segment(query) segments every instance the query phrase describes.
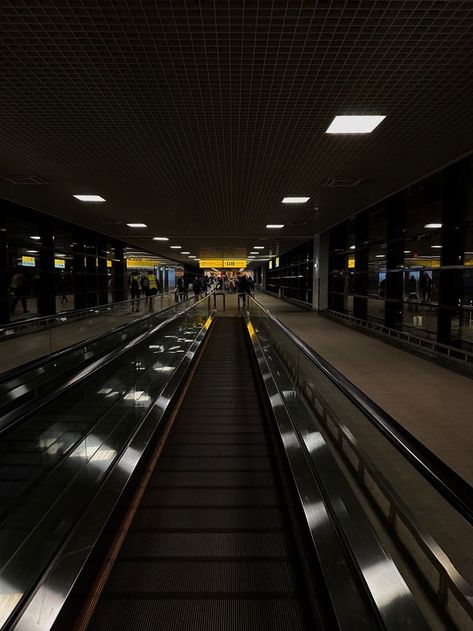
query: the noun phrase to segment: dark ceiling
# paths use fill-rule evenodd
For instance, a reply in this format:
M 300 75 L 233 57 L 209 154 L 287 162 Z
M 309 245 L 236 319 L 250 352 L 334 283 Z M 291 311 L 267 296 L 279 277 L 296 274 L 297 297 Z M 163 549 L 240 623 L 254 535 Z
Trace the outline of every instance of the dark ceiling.
M 301 1 L 59 0 L 0 0 L 1 95 L 0 128 L 1 143 L 0 176 L 37 176 L 43 185 L 14 184 L 0 178 L 0 195 L 167 255 L 172 242 L 197 255 L 244 252 L 261 243 L 274 252 L 315 233 L 470 151 L 473 146 L 473 101 L 472 60 L 473 2 L 449 0 Z M 387 119 L 370 135 L 334 136 L 324 133 L 335 114 L 385 114 Z M 105 204 L 85 204 L 71 198 L 74 193 L 98 193 L 107 199 Z M 356 187 L 347 189 L 325 186 L 331 177 L 362 179 Z M 302 207 L 281 205 L 283 195 L 308 195 L 311 201 Z M 136 231 L 125 227 L 125 221 L 144 221 L 150 228 Z M 285 223 L 276 240 L 266 223 Z M 152 242 L 151 236 L 170 236 L 170 243 Z

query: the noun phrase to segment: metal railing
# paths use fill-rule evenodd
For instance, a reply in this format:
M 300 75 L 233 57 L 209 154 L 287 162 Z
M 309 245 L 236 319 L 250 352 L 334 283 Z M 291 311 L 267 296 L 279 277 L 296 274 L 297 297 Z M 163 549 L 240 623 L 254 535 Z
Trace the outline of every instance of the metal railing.
M 61 326 L 80 319 L 105 315 L 110 315 L 121 311 L 125 311 L 132 307 L 132 303 L 141 302 L 147 299 L 144 295 L 140 299 L 128 300 L 89 307 L 76 310 L 65 310 L 51 315 L 28 318 L 0 325 L 0 341 L 8 340 L 18 336 L 27 334 L 44 330 L 53 327 Z M 161 307 L 165 296 L 175 295 L 175 291 L 154 295 L 155 303 L 161 302 Z
M 368 493 L 386 519 L 386 525 L 402 540 L 399 530 L 401 522 L 407 528 L 416 544 L 437 574 L 438 580 L 436 591 L 440 605 L 446 609 L 448 602 L 448 593 L 452 594 L 466 615 L 473 620 L 473 589 L 458 571 L 440 545 L 413 513 L 411 509 L 376 465 L 372 463 L 369 456 L 352 432 L 339 417 L 330 401 L 314 388 L 295 362 L 294 357 L 276 344 L 275 349 L 292 376 L 295 388 L 302 395 L 353 473 L 363 491 Z M 473 491 L 472 487 L 396 421 L 363 393 L 257 301 L 253 299 L 257 306 L 326 377 L 362 412 L 364 416 L 426 480 L 458 513 L 469 525 L 473 525 Z M 389 507 L 386 515 L 374 489 L 367 482 L 367 477 L 381 493 Z M 423 571 L 428 583 L 429 572 Z M 422 571 L 416 556 L 416 566 Z
M 457 348 L 425 338 L 408 332 L 390 328 L 382 324 L 354 317 L 350 315 L 331 310 L 326 310 L 326 315 L 333 319 L 345 321 L 362 329 L 370 331 L 382 337 L 406 343 L 418 349 L 432 353 L 434 355 L 449 359 L 463 364 L 469 367 L 473 367 L 473 353 L 462 349 Z

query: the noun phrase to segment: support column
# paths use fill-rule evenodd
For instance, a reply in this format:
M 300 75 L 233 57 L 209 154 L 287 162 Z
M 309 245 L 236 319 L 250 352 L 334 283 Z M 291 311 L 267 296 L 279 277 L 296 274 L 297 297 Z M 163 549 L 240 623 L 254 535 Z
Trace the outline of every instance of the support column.
M 85 272 L 84 249 L 84 244 L 82 240 L 73 247 L 73 258 L 72 281 L 72 286 L 74 294 L 74 310 L 83 309 L 87 307 L 86 296 L 86 281 Z
M 125 285 L 126 287 L 126 264 L 124 258 L 123 245 L 115 245 L 115 257 L 120 260 L 114 261 L 113 266 L 114 284 L 113 302 L 118 302 L 126 300 Z
M 331 229 L 329 233 L 329 270 L 330 278 L 329 287 L 330 291 L 329 296 L 329 309 L 343 313 L 345 312 L 345 294 L 346 290 L 345 286 L 346 264 L 346 253 L 347 245 L 346 224 L 341 224 Z
M 325 232 L 314 236 L 314 259 L 313 282 L 313 303 L 312 308 L 317 311 L 325 311 L 328 307 L 328 286 L 329 264 L 329 232 Z
M 98 291 L 97 282 L 97 270 L 96 249 L 95 253 L 91 255 L 90 253 L 86 256 L 85 263 L 86 279 L 87 303 L 87 307 L 93 307 L 97 306 L 98 302 L 97 289 Z
M 453 320 L 458 318 L 464 295 L 462 271 L 450 267 L 464 265 L 465 236 L 464 224 L 466 220 L 467 211 L 469 166 L 467 159 L 445 168 L 444 175 L 441 241 L 441 267 L 439 277 L 439 303 L 437 341 L 447 344 L 451 344 L 455 341 L 453 331 Z
M 403 272 L 405 241 L 406 215 L 407 205 L 407 191 L 403 191 L 390 198 L 387 214 L 387 253 L 386 266 L 387 270 L 386 277 L 385 308 L 385 323 L 387 327 L 394 328 L 401 328 L 403 312 Z
M 54 238 L 51 225 L 46 218 L 42 218 L 40 225 L 41 244 L 39 254 L 39 271 L 38 294 L 37 302 L 38 308 L 38 316 L 44 316 L 56 314 L 56 291 L 54 259 Z
M 9 291 L 10 281 L 8 267 L 8 254 L 7 235 L 6 212 L 2 212 L 0 215 L 0 323 L 8 323 L 10 320 L 10 304 Z
M 355 217 L 355 243 L 356 247 L 355 260 L 354 292 L 353 307 L 353 313 L 354 317 L 365 320 L 367 319 L 368 311 L 368 303 L 367 299 L 368 293 L 368 274 L 369 252 L 367 245 L 369 234 L 369 217 L 368 213 L 361 213 Z
M 102 305 L 108 303 L 108 289 L 107 266 L 107 246 L 106 241 L 100 237 L 98 239 L 98 263 L 96 271 L 97 277 L 98 300 L 98 304 Z

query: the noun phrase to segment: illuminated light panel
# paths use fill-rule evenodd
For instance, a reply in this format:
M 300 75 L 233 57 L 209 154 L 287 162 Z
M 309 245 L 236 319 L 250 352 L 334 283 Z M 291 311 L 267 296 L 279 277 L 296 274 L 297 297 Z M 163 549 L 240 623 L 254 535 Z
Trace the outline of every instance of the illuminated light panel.
M 131 228 L 146 228 L 147 226 L 147 224 L 143 223 L 127 223 L 126 225 Z
M 381 115 L 370 116 L 366 115 L 354 115 L 352 116 L 336 116 L 325 132 L 329 134 L 362 134 L 371 133 L 387 116 Z
M 105 202 L 106 200 L 102 197 L 99 195 L 88 195 L 81 194 L 79 195 L 74 195 L 72 196 L 80 201 L 87 202 Z
M 432 245 L 431 248 L 434 249 L 440 249 L 443 247 L 440 245 Z
M 429 223 L 424 225 L 424 228 L 431 229 L 437 229 L 442 228 L 443 223 Z
M 169 249 L 182 249 L 182 246 L 178 245 L 173 245 L 169 247 L 171 248 Z
M 381 254 L 379 254 L 375 256 L 377 257 L 375 258 L 385 258 L 385 255 Z
M 190 254 L 190 251 L 183 251 L 180 253 L 184 255 L 187 254 L 187 255 Z
M 301 196 L 303 197 L 285 197 L 282 199 L 282 203 L 287 204 L 297 204 L 306 203 L 311 198 L 309 197 Z
M 267 223 L 266 228 L 271 229 L 280 229 L 284 227 L 284 224 L 268 224 Z
M 404 254 L 409 254 L 413 251 L 410 250 L 404 250 Z
M 253 249 L 256 250 L 262 250 L 266 247 L 264 246 L 253 246 Z
M 160 241 L 167 241 L 170 239 L 166 237 L 153 237 L 153 240 Z
M 35 240 L 39 240 L 42 238 L 39 236 L 30 236 L 31 239 Z
M 27 253 L 34 254 L 39 252 L 36 250 L 26 250 Z

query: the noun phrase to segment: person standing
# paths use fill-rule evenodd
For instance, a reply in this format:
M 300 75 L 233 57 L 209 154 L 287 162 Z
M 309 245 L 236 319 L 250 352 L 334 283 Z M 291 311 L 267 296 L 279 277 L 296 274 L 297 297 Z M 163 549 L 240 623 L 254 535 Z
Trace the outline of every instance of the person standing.
M 159 285 L 156 275 L 150 270 L 147 275 L 147 283 L 145 288 L 145 292 L 148 299 L 148 307 L 149 311 L 154 311 L 154 296 L 158 293 Z
M 142 288 L 142 278 L 139 270 L 133 270 L 130 276 L 129 283 L 130 293 L 132 304 L 132 312 L 140 310 L 140 299 Z M 136 304 L 136 310 L 135 307 L 135 302 Z
M 12 315 L 16 314 L 15 313 L 16 306 L 20 300 L 24 311 L 24 313 L 28 313 L 27 306 L 27 302 L 26 297 L 28 292 L 27 291 L 26 283 L 24 274 L 17 270 L 13 276 L 10 283 L 10 291 L 13 295 L 13 298 L 10 310 Z

